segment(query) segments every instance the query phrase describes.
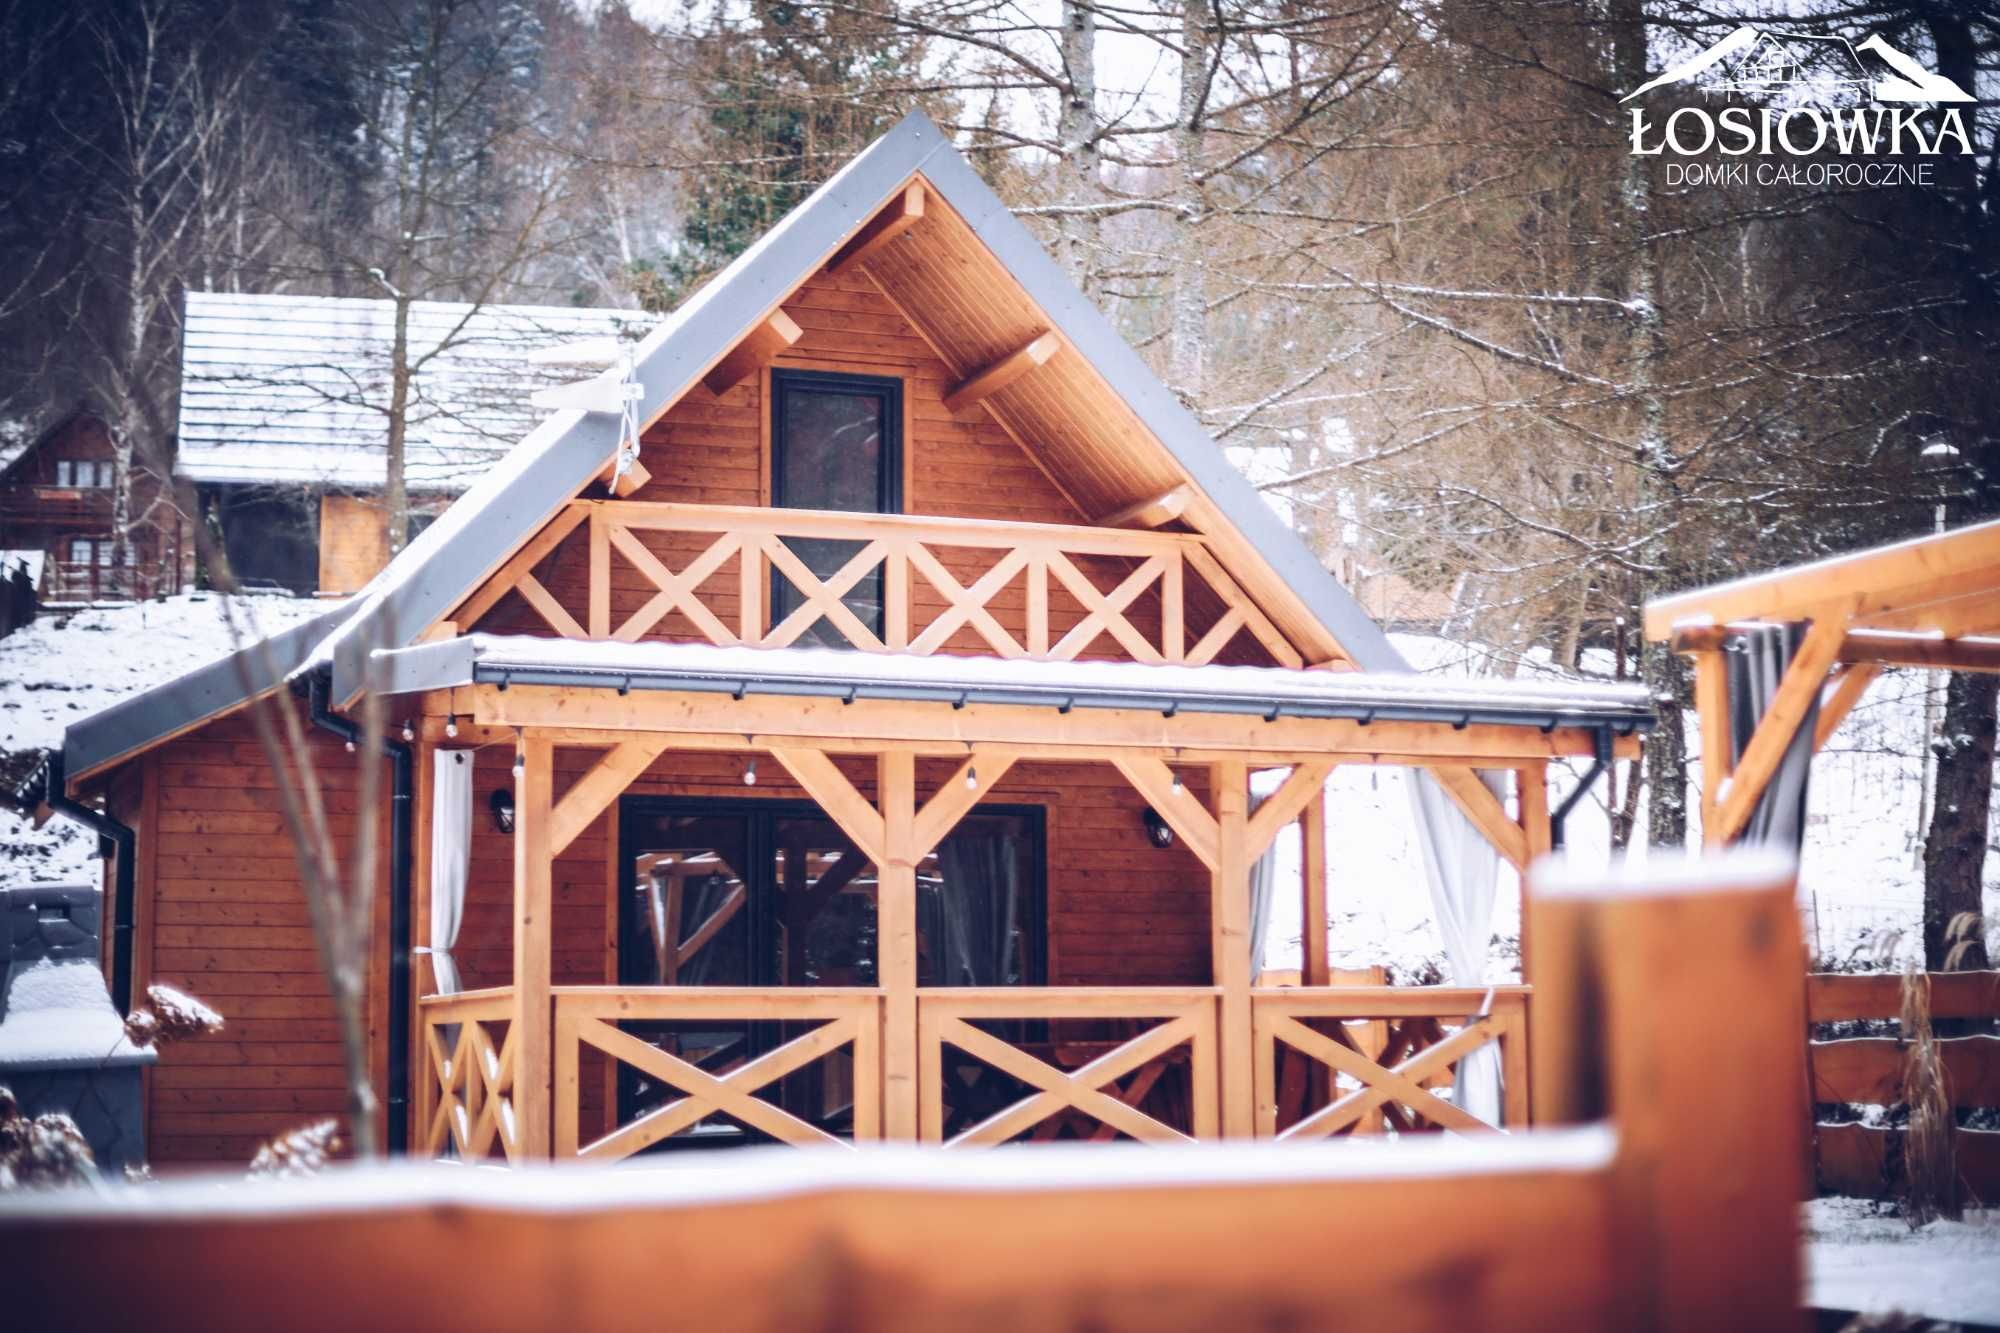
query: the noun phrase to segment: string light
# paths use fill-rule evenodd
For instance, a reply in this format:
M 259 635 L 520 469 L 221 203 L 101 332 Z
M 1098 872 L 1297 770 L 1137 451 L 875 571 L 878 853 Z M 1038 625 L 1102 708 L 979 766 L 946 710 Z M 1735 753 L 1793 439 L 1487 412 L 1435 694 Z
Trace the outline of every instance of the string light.
M 977 790 L 978 782 L 976 768 L 969 764 L 967 770 L 965 780 L 965 785 L 968 790 Z
M 350 754 L 355 753 L 357 748 L 356 743 L 350 739 L 345 742 L 345 751 Z
M 525 776 L 525 750 L 517 746 L 512 768 L 513 777 L 518 781 Z
M 402 727 L 401 734 L 403 742 L 412 742 L 415 738 L 415 734 L 413 726 L 411 722 L 406 720 Z
M 1177 771 L 1172 772 L 1170 789 L 1173 794 L 1179 796 L 1183 790 L 1183 785 L 1181 777 Z
M 753 755 L 748 762 L 743 774 L 743 783 L 747 786 L 755 786 L 757 781 L 756 759 Z
M 458 727 L 456 722 L 455 715 L 448 715 L 447 721 L 445 727 L 445 735 L 449 738 L 456 738 L 458 734 Z

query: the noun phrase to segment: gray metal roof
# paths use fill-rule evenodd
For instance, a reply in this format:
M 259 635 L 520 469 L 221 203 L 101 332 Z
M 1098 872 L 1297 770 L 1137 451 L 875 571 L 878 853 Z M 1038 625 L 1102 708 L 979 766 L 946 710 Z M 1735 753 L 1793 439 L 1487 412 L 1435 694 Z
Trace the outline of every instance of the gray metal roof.
M 1610 728 L 1623 734 L 1650 728 L 1656 719 L 1642 685 L 1489 678 L 1443 678 L 1401 674 L 1238 666 L 1192 666 L 1104 661 L 1040 661 L 942 655 L 914 658 L 844 649 L 752 647 L 653 641 L 633 643 L 476 634 L 377 653 L 378 679 L 386 692 L 407 693 L 477 684 L 565 686 L 612 689 L 905 701 L 1227 714 L 1273 720 L 1284 717 L 1557 728 Z
M 975 173 L 928 118 L 915 110 L 812 194 L 649 334 L 635 350 L 634 374 L 644 388 L 640 416 L 648 420 L 673 402 L 920 171 L 1198 484 L 1224 518 L 1243 533 L 1361 668 L 1377 672 L 1408 672 L 1408 665 L 1373 621 L 1236 470 L 1213 441 Z M 458 602 L 609 463 L 617 446 L 617 418 L 609 414 L 562 411 L 551 416 L 494 466 L 369 584 L 297 666 L 330 666 L 336 704 L 359 693 L 371 652 L 406 645 Z M 185 726 L 184 686 L 200 676 L 202 705 L 226 692 L 212 667 L 132 699 L 70 730 L 89 737 L 88 752 L 101 757 L 151 744 Z M 107 741 L 98 719 L 129 710 L 129 720 Z M 160 727 L 144 724 L 158 698 L 162 707 Z M 90 767 L 71 758 L 72 773 Z

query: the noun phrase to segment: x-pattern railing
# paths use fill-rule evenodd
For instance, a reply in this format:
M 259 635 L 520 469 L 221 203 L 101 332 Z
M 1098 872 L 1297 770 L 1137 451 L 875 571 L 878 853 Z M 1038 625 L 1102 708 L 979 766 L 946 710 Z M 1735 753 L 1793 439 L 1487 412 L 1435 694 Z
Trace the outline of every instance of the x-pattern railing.
M 1215 1070 L 1216 998 L 1209 989 L 1132 988 L 1084 991 L 1080 990 L 1007 988 L 935 990 L 919 994 L 919 1134 L 924 1140 L 955 1148 L 994 1146 L 1034 1132 L 1058 1116 L 1073 1114 L 1095 1122 L 1105 1130 L 1145 1142 L 1178 1142 L 1214 1137 L 1219 1119 Z M 982 1021 L 1157 1020 L 1152 1027 L 1115 1045 L 1075 1069 L 1063 1069 L 975 1025 Z M 946 1046 L 953 1047 L 1028 1086 L 1029 1094 L 946 1139 Z M 1188 1132 L 1170 1125 L 1141 1109 L 1145 1091 L 1154 1087 L 1151 1068 L 1186 1046 L 1190 1093 Z
M 1261 991 L 1253 996 L 1253 1031 L 1258 1131 L 1264 1137 L 1303 1139 L 1346 1133 L 1429 1128 L 1473 1133 L 1500 1129 L 1440 1096 L 1432 1088 L 1474 1051 L 1494 1042 L 1500 1046 L 1506 1123 L 1525 1124 L 1527 1103 L 1525 1029 L 1528 992 L 1523 987 L 1435 988 L 1332 987 Z M 1278 1074 L 1282 1048 L 1289 1048 L 1332 1074 L 1317 1106 L 1294 1107 L 1298 1118 L 1281 1127 L 1281 1096 Z
M 497 1145 L 509 1162 L 519 1155 L 512 1090 L 515 1066 L 512 1027 L 496 1048 L 487 1025 L 512 1019 L 512 999 L 509 987 L 428 998 L 421 1001 L 426 1048 L 431 1068 L 430 1114 L 425 1141 L 426 1154 L 434 1158 L 444 1156 L 448 1147 L 458 1158 L 470 1160 L 490 1156 Z
M 755 1094 L 843 1048 L 851 1048 L 853 1063 L 851 1132 L 856 1142 L 880 1137 L 880 1000 L 875 992 L 826 989 L 782 991 L 683 987 L 628 988 L 564 987 L 555 989 L 554 1076 L 556 1093 L 555 1156 L 612 1161 L 628 1157 L 719 1114 L 781 1142 L 799 1145 L 844 1145 L 847 1141 Z M 756 1022 L 816 1023 L 812 1029 L 723 1072 L 712 1072 L 617 1026 L 620 1021 L 744 1024 Z M 582 1050 L 588 1046 L 681 1094 L 588 1144 L 582 1142 L 579 1121 Z
M 554 521 L 457 614 L 467 626 L 511 588 L 560 635 L 636 642 L 677 612 L 700 635 L 713 643 L 781 647 L 794 644 L 825 620 L 856 649 L 930 654 L 969 632 L 996 656 L 1073 660 L 1107 638 L 1135 662 L 1205 664 L 1245 630 L 1284 665 L 1301 666 L 1302 658 L 1194 534 L 910 516 L 622 501 L 579 501 Z M 589 609 L 579 619 L 531 571 L 580 526 L 589 531 Z M 653 590 L 639 606 L 615 618 L 611 593 L 613 559 L 629 564 Z M 831 573 L 816 573 L 791 545 L 795 541 L 833 541 L 859 544 Z M 641 536 L 649 532 L 711 538 L 673 567 Z M 1211 614 L 1191 640 L 1189 573 L 1212 593 Z M 881 581 L 881 617 L 873 625 L 855 610 L 851 597 L 874 577 Z M 797 603 L 779 619 L 769 615 L 772 570 L 797 593 Z M 1059 614 L 1052 608 L 1051 590 L 1067 596 L 1075 611 Z M 1019 603 L 1000 610 L 1002 594 L 1019 582 Z M 733 615 L 720 593 L 733 571 Z M 952 559 L 949 551 L 987 553 Z M 975 575 L 966 567 L 992 559 Z

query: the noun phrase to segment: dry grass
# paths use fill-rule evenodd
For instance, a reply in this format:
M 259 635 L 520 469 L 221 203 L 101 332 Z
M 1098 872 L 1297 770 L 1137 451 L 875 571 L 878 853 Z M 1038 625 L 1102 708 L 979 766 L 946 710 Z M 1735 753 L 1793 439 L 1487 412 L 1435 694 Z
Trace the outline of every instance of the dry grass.
M 1911 967 L 1904 972 L 1901 1023 L 1906 1046 L 1903 1090 L 1910 1117 L 1904 1136 L 1902 1205 L 1904 1216 L 1913 1230 L 1940 1218 L 1958 1220 L 1963 1214 L 1956 1158 L 1956 1118 L 1947 1076 L 1932 1027 L 1928 976 Z

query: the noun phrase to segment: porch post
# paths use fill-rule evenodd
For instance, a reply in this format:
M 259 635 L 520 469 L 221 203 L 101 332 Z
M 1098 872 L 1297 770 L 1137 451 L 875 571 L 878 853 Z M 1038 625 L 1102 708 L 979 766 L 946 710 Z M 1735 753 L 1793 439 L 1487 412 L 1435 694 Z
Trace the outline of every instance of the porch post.
M 918 1137 L 916 856 L 915 847 L 915 756 L 910 751 L 892 751 L 879 755 L 878 799 L 883 825 L 884 861 L 878 868 L 877 918 L 878 983 L 883 993 L 883 1130 L 886 1140 L 914 1141 Z
M 1552 850 L 1552 832 L 1547 783 L 1547 762 L 1525 764 L 1515 771 L 1517 790 L 1517 817 L 1524 832 L 1528 865 Z M 1524 984 L 1533 984 L 1530 900 L 1533 886 L 1525 868 L 1519 878 L 1521 899 L 1521 926 L 1519 943 L 1521 978 Z
M 549 1158 L 552 1150 L 552 1040 L 551 1035 L 552 925 L 552 745 L 546 733 L 529 728 L 520 740 L 521 773 L 516 779 L 516 807 L 514 840 L 513 1011 L 509 1037 L 514 1049 L 512 1096 L 520 1158 L 529 1160 Z
M 1247 767 L 1242 761 L 1224 761 L 1212 765 L 1212 780 L 1217 820 L 1217 856 L 1212 878 L 1211 911 L 1212 975 L 1220 993 L 1221 1130 L 1225 1137 L 1250 1137 L 1254 1131 L 1255 1110 L 1250 990 L 1252 963 L 1250 956 Z
M 433 743 L 421 736 L 411 744 L 413 772 L 412 795 L 412 872 L 409 887 L 411 906 L 409 941 L 411 952 L 407 974 L 410 1026 L 403 1038 L 408 1044 L 406 1096 L 410 1107 L 406 1151 L 416 1156 L 426 1142 L 436 1110 L 436 1078 L 426 1038 L 420 1000 L 427 991 L 428 957 L 416 951 L 432 944 L 430 924 L 432 827 L 434 798 Z
M 1301 985 L 1320 987 L 1330 985 L 1328 921 L 1325 799 L 1323 786 L 1301 813 L 1303 914 L 1302 919 L 1303 952 Z

